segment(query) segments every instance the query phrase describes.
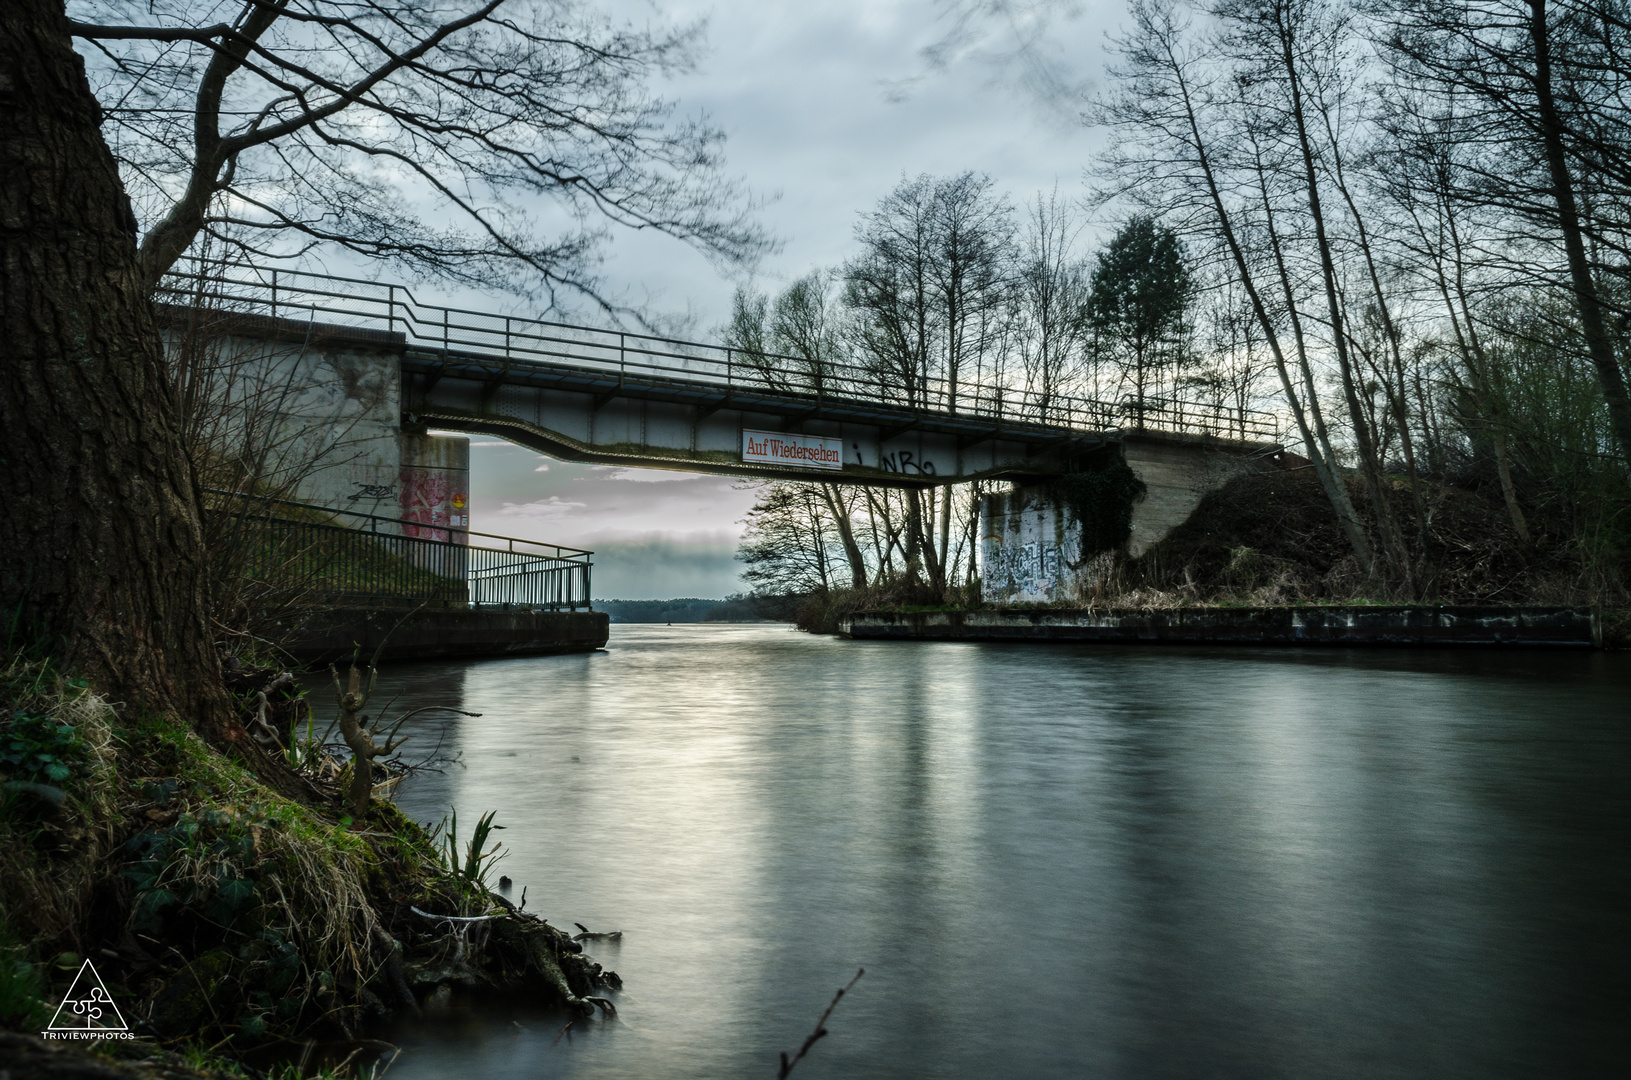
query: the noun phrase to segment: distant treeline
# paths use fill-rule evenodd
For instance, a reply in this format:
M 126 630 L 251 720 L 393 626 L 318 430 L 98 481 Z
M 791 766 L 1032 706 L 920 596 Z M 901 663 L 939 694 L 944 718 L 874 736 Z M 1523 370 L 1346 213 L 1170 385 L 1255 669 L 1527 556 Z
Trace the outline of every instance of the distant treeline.
M 765 621 L 771 616 L 761 610 L 762 605 L 757 597 L 735 595 L 724 599 L 683 598 L 666 600 L 597 600 L 594 607 L 608 613 L 612 623 L 657 623 L 752 622 Z

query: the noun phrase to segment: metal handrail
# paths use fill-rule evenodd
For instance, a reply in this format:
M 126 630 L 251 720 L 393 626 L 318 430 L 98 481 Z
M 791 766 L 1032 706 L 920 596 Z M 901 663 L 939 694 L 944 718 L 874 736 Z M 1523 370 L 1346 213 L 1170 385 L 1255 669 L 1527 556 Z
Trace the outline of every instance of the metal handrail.
M 505 549 L 485 547 L 452 539 L 440 540 L 386 529 L 431 528 L 418 523 L 287 500 L 212 489 L 207 493 L 234 501 L 207 510 L 254 526 L 229 534 L 240 549 L 241 560 L 281 586 L 327 597 L 456 602 L 470 605 L 566 609 L 591 607 L 591 551 L 504 537 L 491 537 L 509 542 Z M 287 516 L 287 507 L 366 522 L 357 526 Z M 517 550 L 516 543 L 551 549 L 554 555 Z M 464 536 L 491 536 L 437 526 L 436 530 Z
M 742 350 L 629 331 L 609 330 L 419 302 L 406 286 L 314 273 L 229 264 L 204 271 L 176 270 L 160 291 L 181 303 L 204 296 L 210 303 L 268 312 L 276 318 L 334 319 L 347 326 L 365 326 L 403 333 L 408 348 L 444 355 L 498 356 L 511 369 L 561 362 L 615 374 L 621 386 L 631 375 L 676 376 L 731 391 L 737 388 L 809 396 L 819 401 L 837 398 L 1002 422 L 1098 433 L 1128 427 L 1279 440 L 1278 419 L 1266 411 L 1172 398 L 1112 402 L 1061 393 L 1042 394 L 978 380 L 915 379 L 905 384 L 870 366 L 835 361 L 813 364 L 803 358 Z
M 253 502 L 279 505 L 368 522 L 368 531 L 379 532 L 381 525 L 426 529 L 449 534 L 449 543 L 453 534 L 468 537 L 478 537 L 505 542 L 508 551 L 516 551 L 515 544 L 553 549 L 557 558 L 570 559 L 580 557 L 586 558 L 593 554 L 592 550 L 580 549 L 530 540 L 480 532 L 467 529 L 388 517 L 275 497 L 211 488 L 205 488 L 205 494 Z

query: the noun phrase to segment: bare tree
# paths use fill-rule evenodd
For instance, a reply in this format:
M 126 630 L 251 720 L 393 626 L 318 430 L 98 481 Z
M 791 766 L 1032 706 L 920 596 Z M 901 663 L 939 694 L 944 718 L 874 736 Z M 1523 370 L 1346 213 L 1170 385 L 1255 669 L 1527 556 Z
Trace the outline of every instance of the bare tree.
M 835 368 L 845 361 L 845 346 L 841 311 L 833 293 L 834 275 L 828 271 L 816 270 L 794 281 L 778 295 L 769 315 L 770 339 L 776 351 L 801 361 L 803 368 L 803 389 L 818 392 L 837 389 L 833 382 Z
M 1075 253 L 1081 226 L 1068 203 L 1060 201 L 1057 189 L 1045 195 L 1040 194 L 1029 204 L 1020 262 L 1015 276 L 1017 343 L 1026 380 L 1026 401 L 1044 423 L 1053 418 L 1061 396 L 1080 390 L 1080 369 L 1085 361 L 1087 334 L 1088 272 L 1084 261 Z
M 1217 247 L 1239 282 L 1272 357 L 1288 409 L 1301 435 L 1303 446 L 1362 567 L 1375 567 L 1372 543 L 1346 491 L 1336 458 L 1319 421 L 1318 400 L 1300 321 L 1291 321 L 1296 353 L 1290 356 L 1282 341 L 1282 319 L 1296 310 L 1293 302 L 1279 310 L 1263 280 L 1265 272 L 1289 288 L 1290 280 L 1272 225 L 1256 208 L 1272 209 L 1263 170 L 1247 169 L 1260 184 L 1240 183 L 1232 159 L 1254 152 L 1251 127 L 1241 125 L 1236 105 L 1241 86 L 1215 63 L 1216 45 L 1196 40 L 1190 26 L 1169 3 L 1134 0 L 1132 30 L 1116 43 L 1121 63 L 1113 72 L 1117 90 L 1097 105 L 1096 119 L 1117 129 L 1121 138 L 1104 163 L 1105 198 L 1123 197 L 1160 213 Z M 1301 378 L 1292 376 L 1291 359 L 1299 362 Z
M 864 214 L 856 232 L 863 251 L 844 266 L 845 301 L 851 312 L 850 339 L 861 362 L 882 385 L 896 388 L 908 405 L 958 410 L 965 379 L 982 369 L 984 358 L 1006 339 L 1013 258 L 1012 206 L 993 192 L 990 178 L 967 173 L 949 178 L 920 177 L 903 180 L 874 210 Z M 917 489 L 906 491 L 907 574 L 922 570 L 932 589 L 943 593 L 948 583 L 953 491 L 943 487 L 938 507 Z
M 772 594 L 827 594 L 831 588 L 833 566 L 831 521 L 819 485 L 785 481 L 766 482 L 745 521 L 746 528 L 736 557 L 745 564 L 742 576 L 756 592 Z
M 84 44 L 111 144 L 144 226 L 138 265 L 148 290 L 205 234 L 258 259 L 298 256 L 317 246 L 394 260 L 450 279 L 560 299 L 564 290 L 612 307 L 595 274 L 595 252 L 609 225 L 666 232 L 728 262 L 750 255 L 764 244 L 737 189 L 719 176 L 721 133 L 700 122 L 676 119 L 672 106 L 645 89 L 653 78 L 690 66 L 699 39 L 697 27 L 652 32 L 618 26 L 567 0 L 74 0 L 72 32 Z M 571 222 L 550 239 L 541 238 L 543 221 Z
M 1338 380 L 1348 412 L 1349 434 L 1370 499 L 1371 516 L 1395 585 L 1411 596 L 1416 593 L 1415 571 L 1395 517 L 1379 446 L 1381 435 L 1362 399 L 1363 379 L 1353 354 L 1350 319 L 1336 245 L 1337 233 L 1326 207 L 1326 187 L 1332 176 L 1342 188 L 1338 144 L 1333 128 L 1328 145 L 1317 142 L 1315 101 L 1320 88 L 1330 98 L 1344 79 L 1342 45 L 1348 24 L 1320 0 L 1229 0 L 1217 9 L 1227 30 L 1226 45 L 1238 63 L 1237 78 L 1270 90 L 1256 99 L 1270 108 L 1259 112 L 1259 123 L 1273 125 L 1270 136 L 1287 145 L 1286 171 L 1295 176 L 1295 186 L 1310 236 L 1312 259 L 1318 267 L 1329 350 L 1336 360 Z M 1362 219 L 1350 198 L 1348 205 L 1357 227 L 1361 251 L 1370 256 Z M 1372 268 L 1377 295 L 1385 313 L 1386 298 Z
M 874 380 L 901 392 L 905 405 L 924 408 L 937 403 L 933 382 L 940 314 L 934 303 L 928 266 L 934 256 L 931 177 L 904 180 L 872 211 L 864 214 L 856 232 L 862 251 L 844 265 L 844 300 L 854 316 L 848 324 L 853 349 Z
M 1453 0 L 1430 3 L 1411 1 L 1377 11 L 1399 79 L 1430 91 L 1413 99 L 1420 110 L 1436 117 L 1452 117 L 1464 151 L 1458 155 L 1453 195 L 1473 205 L 1499 204 L 1508 212 L 1510 236 L 1533 254 L 1537 245 L 1552 248 L 1556 279 L 1572 294 L 1581 342 L 1597 373 L 1622 456 L 1631 457 L 1631 403 L 1612 319 L 1624 322 L 1631 311 L 1610 299 L 1602 286 L 1607 253 L 1623 265 L 1631 249 L 1627 194 L 1631 192 L 1631 121 L 1626 120 L 1626 89 L 1631 83 L 1631 27 L 1623 6 L 1610 0 Z M 1524 270 L 1547 276 L 1552 267 L 1531 261 Z

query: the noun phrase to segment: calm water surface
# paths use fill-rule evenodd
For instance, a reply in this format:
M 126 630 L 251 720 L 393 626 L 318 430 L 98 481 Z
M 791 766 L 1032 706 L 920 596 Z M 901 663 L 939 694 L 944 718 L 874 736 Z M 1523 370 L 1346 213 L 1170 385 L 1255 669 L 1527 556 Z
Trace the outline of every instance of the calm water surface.
M 419 821 L 498 810 L 514 894 L 557 925 L 626 932 L 591 953 L 626 979 L 616 1021 L 580 1021 L 556 1040 L 568 1017 L 459 1007 L 397 1035 L 409 1049 L 390 1070 L 392 1080 L 450 1077 L 774 1077 L 778 1051 L 796 1048 L 838 985 L 867 970 L 796 1077 L 1523 1077 L 1620 1074 L 1631 1060 L 1631 658 L 1601 654 L 1241 650 L 845 642 L 762 626 L 614 626 L 606 653 L 396 668 L 381 679 L 411 704 L 450 703 L 484 715 L 422 725 L 420 746 L 442 733 L 464 764 L 405 784 L 398 803 Z

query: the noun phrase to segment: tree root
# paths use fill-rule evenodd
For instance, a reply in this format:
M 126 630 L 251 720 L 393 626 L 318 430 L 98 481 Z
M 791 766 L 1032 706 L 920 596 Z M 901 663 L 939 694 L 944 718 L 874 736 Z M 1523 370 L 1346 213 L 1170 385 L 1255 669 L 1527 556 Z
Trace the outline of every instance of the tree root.
M 376 921 L 371 928 L 374 939 L 385 952 L 384 968 L 388 981 L 395 992 L 402 1007 L 415 1017 L 421 1015 L 417 999 L 407 982 L 403 970 L 400 953 L 396 942 Z
M 589 992 L 601 985 L 621 985 L 613 973 L 603 973 L 599 965 L 567 949 L 572 943 L 564 933 L 533 917 L 519 915 L 494 921 L 495 938 L 522 956 L 528 973 L 538 978 L 568 1006 L 587 1016 L 593 1014 L 598 1007 L 604 1015 L 616 1015 L 616 1006 L 609 1000 Z

